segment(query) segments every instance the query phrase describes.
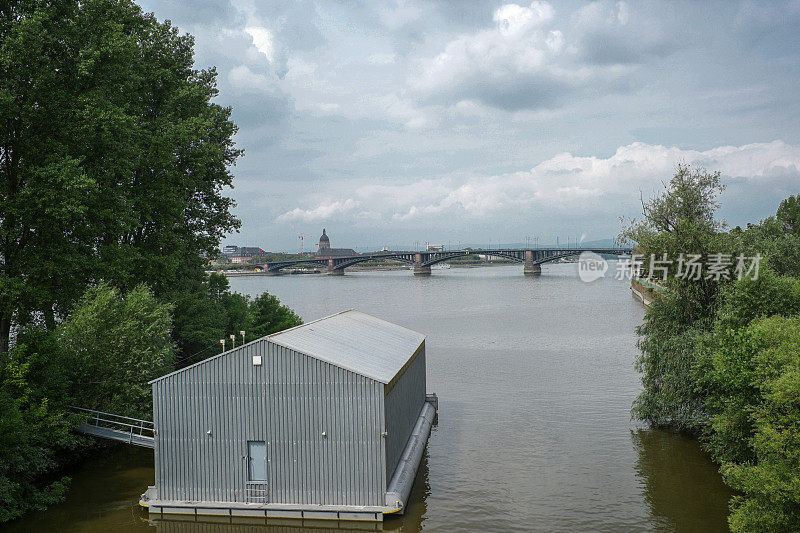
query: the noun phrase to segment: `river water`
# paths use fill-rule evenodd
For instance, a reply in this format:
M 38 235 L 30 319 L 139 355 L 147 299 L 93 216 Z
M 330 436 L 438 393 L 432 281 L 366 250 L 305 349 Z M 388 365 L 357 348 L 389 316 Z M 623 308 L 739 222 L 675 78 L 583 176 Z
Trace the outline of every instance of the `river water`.
M 730 496 L 715 468 L 694 441 L 668 432 L 647 429 L 630 420 L 630 405 L 641 386 L 633 365 L 637 354 L 634 328 L 643 320 L 644 308 L 632 298 L 626 282 L 612 279 L 613 262 L 607 277 L 587 284 L 578 279 L 576 264 L 546 265 L 540 278 L 523 277 L 521 265 L 435 270 L 430 278 L 414 278 L 409 271 L 348 272 L 345 276 L 304 275 L 231 278 L 232 289 L 254 296 L 268 290 L 308 321 L 352 307 L 427 334 L 428 390 L 439 394 L 439 419 L 433 430 L 405 517 L 385 521 L 384 531 L 536 531 L 549 532 L 726 531 L 727 502 Z M 328 530 L 337 524 L 285 522 L 254 525 L 160 521 L 151 520 L 137 506 L 138 495 L 153 481 L 152 451 L 116 446 L 75 470 L 68 502 L 6 526 L 2 531 L 111 531 L 208 532 Z

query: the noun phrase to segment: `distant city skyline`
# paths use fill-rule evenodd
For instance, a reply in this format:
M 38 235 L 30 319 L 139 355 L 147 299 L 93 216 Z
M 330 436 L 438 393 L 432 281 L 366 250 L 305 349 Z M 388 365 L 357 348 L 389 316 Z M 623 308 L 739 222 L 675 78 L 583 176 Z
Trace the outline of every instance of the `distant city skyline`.
M 800 5 L 796 2 L 553 2 L 414 1 L 341 3 L 296 1 L 140 0 L 140 6 L 195 36 L 196 66 L 217 68 L 221 104 L 230 105 L 240 130 L 235 139 L 246 154 L 234 168 L 236 213 L 243 223 L 241 233 L 228 236 L 223 243 L 257 244 L 269 250 L 298 250 L 298 235 L 327 227 L 341 246 L 407 245 L 414 242 L 523 242 L 526 235 L 539 235 L 542 242 L 585 234 L 588 241 L 613 237 L 619 229 L 618 217 L 638 215 L 640 194 L 650 197 L 681 161 L 721 171 L 728 188 L 722 197 L 721 217 L 736 226 L 772 215 L 781 199 L 800 190 L 800 35 Z

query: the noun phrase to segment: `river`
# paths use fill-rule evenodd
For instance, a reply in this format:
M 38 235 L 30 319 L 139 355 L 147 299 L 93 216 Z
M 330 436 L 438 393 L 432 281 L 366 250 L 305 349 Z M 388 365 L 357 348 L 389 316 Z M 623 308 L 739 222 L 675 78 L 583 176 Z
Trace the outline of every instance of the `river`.
M 575 263 L 546 265 L 540 278 L 523 277 L 521 265 L 435 270 L 430 278 L 414 278 L 409 271 L 348 272 L 345 276 L 306 275 L 231 278 L 232 289 L 254 296 L 268 290 L 308 321 L 352 307 L 427 334 L 428 390 L 439 394 L 439 416 L 418 475 L 406 516 L 385 521 L 383 529 L 395 531 L 454 531 L 631 532 L 646 531 L 709 532 L 726 531 L 727 502 L 731 494 L 695 441 L 669 432 L 647 429 L 630 419 L 630 406 L 641 386 L 633 364 L 637 355 L 635 328 L 643 320 L 644 308 L 632 298 L 626 282 L 613 279 L 614 262 L 605 278 L 586 284 L 579 279 Z M 68 502 L 8 525 L 1 531 L 123 531 L 279 531 L 328 530 L 329 525 L 286 522 L 263 525 L 232 525 L 150 520 L 137 506 L 138 495 L 153 481 L 152 451 L 121 446 L 113 448 L 75 470 Z

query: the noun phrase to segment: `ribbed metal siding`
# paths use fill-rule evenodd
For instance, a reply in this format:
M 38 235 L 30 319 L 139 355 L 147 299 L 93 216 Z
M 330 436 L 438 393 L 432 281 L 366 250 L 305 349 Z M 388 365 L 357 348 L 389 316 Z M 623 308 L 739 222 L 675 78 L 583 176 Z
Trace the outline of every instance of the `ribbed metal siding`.
M 384 427 L 383 384 L 262 339 L 153 383 L 154 420 L 158 429 L 156 437 L 156 483 L 159 499 L 177 500 L 246 502 L 247 460 L 247 440 L 267 441 L 269 501 L 279 503 L 357 505 L 383 505 L 386 482 L 383 439 L 380 435 Z M 253 366 L 253 355 L 262 355 L 262 366 Z
M 426 372 L 425 349 L 423 345 L 420 352 L 386 396 L 384 401 L 386 425 L 388 436 L 386 440 L 386 478 L 390 480 L 418 418 L 426 397 Z

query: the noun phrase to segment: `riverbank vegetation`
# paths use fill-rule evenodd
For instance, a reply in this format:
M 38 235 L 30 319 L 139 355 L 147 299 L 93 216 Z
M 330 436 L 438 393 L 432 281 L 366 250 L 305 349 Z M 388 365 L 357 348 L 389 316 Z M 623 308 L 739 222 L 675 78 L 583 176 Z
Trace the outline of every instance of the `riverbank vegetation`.
M 242 154 L 232 141 L 237 126 L 230 120 L 231 110 L 215 104 L 217 72 L 193 67 L 193 38 L 145 13 L 130 0 L 46 1 L 13 0 L 0 5 L 0 523 L 61 500 L 69 486 L 63 468 L 99 444 L 71 431 L 78 420 L 67 412 L 71 404 L 143 418 L 152 417 L 149 379 L 221 352 L 220 339 L 245 331 L 249 339 L 299 324 L 301 319 L 269 294 L 253 300 L 230 291 L 225 276 L 204 274 L 204 257 L 217 252 L 220 238 L 241 225 L 231 212 L 233 201 L 222 192 L 233 184 L 230 168 Z
M 724 480 L 739 493 L 731 500 L 730 528 L 735 532 L 800 531 L 800 211 L 797 195 L 782 201 L 775 215 L 745 228 L 729 228 L 716 217 L 722 185 L 718 174 L 681 165 L 661 195 L 643 204 L 643 219 L 630 222 L 619 237 L 635 244 L 642 255 L 644 276 L 655 275 L 668 290 L 652 303 L 639 330 L 641 354 L 636 366 L 642 375 L 643 391 L 633 405 L 633 415 L 656 426 L 669 427 L 696 435 L 712 458 L 720 464 Z M 655 271 L 649 257 L 661 258 L 678 258 L 680 254 L 698 254 L 704 262 L 718 255 L 761 257 L 757 276 L 703 276 L 699 279 L 688 279 L 679 272 L 680 264 L 669 265 L 666 281 L 661 280 L 663 270 Z

